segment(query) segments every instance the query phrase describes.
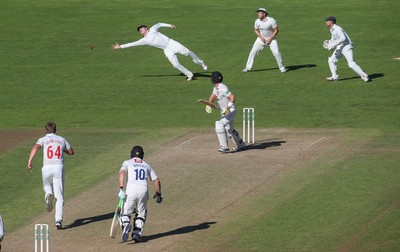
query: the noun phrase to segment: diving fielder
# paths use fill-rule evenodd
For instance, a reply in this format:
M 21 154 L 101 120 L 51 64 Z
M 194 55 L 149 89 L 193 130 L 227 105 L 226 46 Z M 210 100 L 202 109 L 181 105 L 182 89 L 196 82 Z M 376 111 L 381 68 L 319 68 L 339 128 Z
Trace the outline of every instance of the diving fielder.
M 234 151 L 239 151 L 243 150 L 246 146 L 239 134 L 234 128 L 234 121 L 236 114 L 236 108 L 234 104 L 235 100 L 235 96 L 229 89 L 226 85 L 222 83 L 223 77 L 221 73 L 216 71 L 211 74 L 211 82 L 214 86 L 213 90 L 209 98 L 209 102 L 212 103 L 217 100 L 219 107 L 221 111 L 221 116 L 220 120 L 215 122 L 215 129 L 219 143 L 220 147 L 218 151 L 222 153 L 229 151 L 228 142 L 228 137 L 232 140 L 235 145 L 233 148 Z
M 336 18 L 332 16 L 325 19 L 326 25 L 330 30 L 331 34 L 331 40 L 325 40 L 323 44 L 323 48 L 330 50 L 335 49 L 332 55 L 328 58 L 328 62 L 331 73 L 331 76 L 326 78 L 329 81 L 338 81 L 337 64 L 338 60 L 343 56 L 347 59 L 348 65 L 353 71 L 359 75 L 364 82 L 369 82 L 369 77 L 353 59 L 353 45 L 351 40 L 347 34 L 340 26 L 336 25 Z
M 154 181 L 156 192 L 153 198 L 155 198 L 157 203 L 161 203 L 163 199 L 163 195 L 161 193 L 161 183 L 152 167 L 143 160 L 144 152 L 142 146 L 134 146 L 131 151 L 131 159 L 124 161 L 120 169 L 119 176 L 119 181 L 120 189 L 118 195 L 120 199 L 124 200 L 124 206 L 123 211 L 121 214 L 121 220 L 123 225 L 122 236 L 122 240 L 123 242 L 127 241 L 131 228 L 131 214 L 136 213 L 133 221 L 133 226 L 132 239 L 136 242 L 140 242 L 146 219 L 147 213 L 147 203 L 149 198 L 148 185 L 148 179 Z M 126 183 L 126 192 L 124 192 L 125 185 Z
M 179 54 L 190 57 L 194 63 L 200 65 L 206 71 L 208 67 L 204 63 L 195 53 L 191 51 L 180 43 L 174 40 L 159 32 L 158 30 L 163 27 L 167 27 L 172 29 L 176 29 L 175 25 L 163 23 L 157 23 L 148 29 L 146 25 L 142 25 L 137 28 L 138 32 L 143 35 L 143 38 L 137 41 L 125 44 L 120 45 L 116 43 L 111 47 L 114 49 L 123 49 L 136 46 L 146 45 L 161 49 L 163 50 L 165 55 L 170 62 L 174 68 L 178 70 L 186 76 L 188 81 L 191 81 L 194 77 L 193 73 L 179 63 L 177 56 Z
M 33 147 L 30 154 L 28 162 L 28 168 L 32 173 L 32 162 L 35 156 L 40 149 L 43 148 L 43 160 L 42 175 L 43 187 L 45 194 L 46 207 L 48 212 L 52 212 L 53 207 L 52 203 L 55 196 L 56 202 L 55 206 L 56 210 L 55 216 L 56 226 L 57 229 L 62 229 L 64 198 L 64 152 L 69 155 L 73 155 L 74 151 L 66 139 L 56 134 L 56 124 L 53 122 L 48 122 L 45 126 L 46 135 L 38 140 L 36 144 Z

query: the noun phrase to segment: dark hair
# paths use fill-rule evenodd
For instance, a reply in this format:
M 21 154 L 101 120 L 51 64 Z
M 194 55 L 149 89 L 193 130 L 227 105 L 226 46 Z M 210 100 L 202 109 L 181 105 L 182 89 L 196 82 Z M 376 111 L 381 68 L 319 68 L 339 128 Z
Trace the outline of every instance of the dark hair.
M 56 123 L 52 122 L 48 122 L 45 126 L 46 132 L 49 133 L 56 133 Z
M 137 28 L 138 33 L 140 29 L 144 27 L 147 28 L 147 26 L 145 25 L 141 25 L 138 27 Z

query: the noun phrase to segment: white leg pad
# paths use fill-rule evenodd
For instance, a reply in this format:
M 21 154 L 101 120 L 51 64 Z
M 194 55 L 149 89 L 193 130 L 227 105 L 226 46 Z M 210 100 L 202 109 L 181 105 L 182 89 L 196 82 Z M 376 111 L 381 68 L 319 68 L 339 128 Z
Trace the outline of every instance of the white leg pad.
M 220 146 L 225 147 L 223 148 L 228 148 L 227 134 L 225 129 L 225 125 L 221 122 L 220 121 L 216 121 L 215 125 L 215 129 Z
M 328 62 L 331 73 L 331 76 L 335 78 L 339 77 L 338 76 L 337 71 L 337 62 L 338 60 L 334 57 L 332 56 L 328 58 Z

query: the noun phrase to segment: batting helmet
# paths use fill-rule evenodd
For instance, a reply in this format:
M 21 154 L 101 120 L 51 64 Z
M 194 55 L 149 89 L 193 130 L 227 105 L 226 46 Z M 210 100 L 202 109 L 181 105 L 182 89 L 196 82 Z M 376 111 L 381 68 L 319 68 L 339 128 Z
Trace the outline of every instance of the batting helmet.
M 211 82 L 212 84 L 221 83 L 223 81 L 223 77 L 221 73 L 218 71 L 216 71 L 212 73 L 211 76 Z
M 131 151 L 131 158 L 138 157 L 141 159 L 143 159 L 144 153 L 143 148 L 140 146 L 134 146 Z

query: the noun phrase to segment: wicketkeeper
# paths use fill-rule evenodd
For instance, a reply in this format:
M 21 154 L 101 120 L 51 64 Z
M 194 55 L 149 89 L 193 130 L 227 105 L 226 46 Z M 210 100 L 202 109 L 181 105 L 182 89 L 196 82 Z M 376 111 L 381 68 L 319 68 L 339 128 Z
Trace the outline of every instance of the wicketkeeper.
M 353 44 L 350 38 L 344 30 L 340 26 L 336 25 L 336 18 L 332 16 L 325 19 L 326 25 L 330 30 L 331 34 L 331 39 L 323 41 L 323 48 L 330 50 L 335 49 L 332 55 L 328 58 L 328 62 L 331 73 L 331 76 L 326 78 L 329 81 L 338 81 L 337 64 L 338 60 L 343 56 L 347 59 L 348 65 L 353 71 L 359 75 L 364 82 L 368 82 L 369 80 L 368 74 L 365 73 L 358 64 L 354 61 L 353 56 Z

